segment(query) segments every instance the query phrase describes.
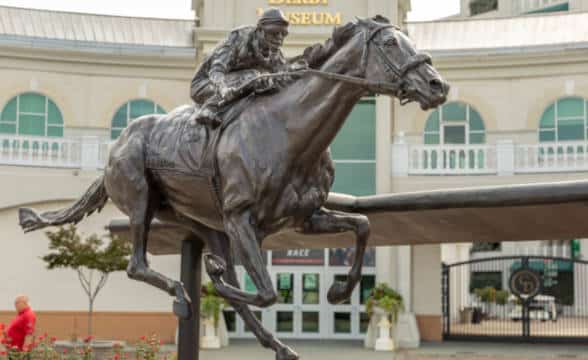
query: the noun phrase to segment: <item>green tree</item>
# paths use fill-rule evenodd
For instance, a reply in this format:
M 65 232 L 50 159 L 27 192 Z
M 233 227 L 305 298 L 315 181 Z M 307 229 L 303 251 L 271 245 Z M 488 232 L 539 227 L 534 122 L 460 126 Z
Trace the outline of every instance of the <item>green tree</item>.
M 106 284 L 109 274 L 116 271 L 121 271 L 126 269 L 131 251 L 130 244 L 116 237 L 112 238 L 108 236 L 100 237 L 94 234 L 82 240 L 74 224 L 67 227 L 61 227 L 56 231 L 49 231 L 45 233 L 50 241 L 49 247 L 50 253 L 42 257 L 46 264 L 48 269 L 63 268 L 68 268 L 76 271 L 81 285 L 88 297 L 89 304 L 88 319 L 88 335 L 92 335 L 92 318 L 95 299 L 100 291 Z M 110 238 L 106 244 L 104 238 Z

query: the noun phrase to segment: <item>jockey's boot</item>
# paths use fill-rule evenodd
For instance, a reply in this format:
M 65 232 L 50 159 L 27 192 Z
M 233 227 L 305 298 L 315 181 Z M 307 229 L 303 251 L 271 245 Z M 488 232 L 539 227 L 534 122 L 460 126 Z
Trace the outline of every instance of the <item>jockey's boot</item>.
M 218 112 L 215 106 L 214 107 L 212 103 L 208 102 L 201 106 L 197 113 L 196 113 L 194 121 L 197 123 L 215 128 L 221 124 L 222 120 L 218 115 Z

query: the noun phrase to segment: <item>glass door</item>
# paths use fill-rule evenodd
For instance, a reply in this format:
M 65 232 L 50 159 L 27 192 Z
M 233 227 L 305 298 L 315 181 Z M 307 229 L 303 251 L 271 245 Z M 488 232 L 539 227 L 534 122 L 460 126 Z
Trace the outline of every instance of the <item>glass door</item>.
M 298 336 L 302 338 L 312 338 L 321 336 L 321 326 L 324 322 L 324 319 L 321 319 L 321 313 L 324 314 L 325 312 L 321 312 L 321 304 L 326 304 L 326 294 L 322 289 L 321 272 L 305 271 L 299 273 L 300 283 L 300 301 L 296 308 L 296 311 L 300 319 L 300 325 L 298 328 Z
M 350 299 L 340 304 L 334 305 L 329 305 L 327 313 L 327 333 L 330 338 L 353 339 L 360 339 L 364 337 L 369 323 L 369 319 L 365 305 L 371 291 L 375 285 L 375 274 L 369 269 L 364 269 L 364 273 L 360 282 L 352 294 Z M 327 276 L 328 282 L 327 290 L 334 281 L 347 281 L 347 273 L 342 271 L 330 271 Z
M 325 314 L 320 310 L 325 301 L 321 278 L 322 268 L 289 268 L 278 268 L 274 267 L 272 273 L 278 297 L 277 303 L 271 307 L 270 324 L 269 329 L 274 330 L 279 337 L 310 338 L 319 338 L 323 332 L 321 327 L 325 320 L 320 318 Z

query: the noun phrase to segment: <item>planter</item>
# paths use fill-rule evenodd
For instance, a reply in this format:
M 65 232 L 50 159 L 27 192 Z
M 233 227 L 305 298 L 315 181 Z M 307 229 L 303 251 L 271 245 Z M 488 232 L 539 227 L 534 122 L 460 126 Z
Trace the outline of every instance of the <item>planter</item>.
M 204 340 L 207 334 L 206 324 L 207 320 L 204 318 L 200 318 L 200 348 L 212 349 L 225 347 L 229 345 L 229 339 L 228 332 L 224 318 L 224 314 L 221 312 L 219 315 L 218 323 L 216 327 L 213 324 L 214 332 L 215 336 L 219 339 L 220 346 L 216 347 L 204 347 L 210 344 L 209 340 Z M 178 329 L 176 329 L 175 340 L 176 347 L 178 343 Z M 212 340 L 212 344 L 216 346 L 216 340 Z M 214 322 L 212 319 L 212 325 Z
M 69 354 L 79 349 L 81 349 L 89 345 L 91 346 L 94 357 L 92 357 L 96 360 L 102 360 L 107 359 L 111 356 L 113 351 L 113 347 L 117 344 L 123 347 L 126 345 L 124 341 L 94 340 L 89 344 L 82 342 L 60 341 L 56 341 L 54 345 L 56 350 L 61 354 L 66 350 Z
M 391 324 L 389 336 L 394 348 L 403 349 L 412 349 L 420 347 L 420 334 L 419 332 L 415 314 L 406 312 L 399 314 L 397 324 Z M 378 339 L 380 336 L 380 331 L 378 324 L 385 315 L 390 315 L 386 311 L 380 308 L 374 308 L 374 313 L 370 319 L 369 327 L 364 340 L 364 347 L 374 349 L 376 349 Z M 380 347 L 391 346 L 381 343 Z
M 200 348 L 205 349 L 217 349 L 221 348 L 221 343 L 220 339 L 218 335 L 218 326 L 215 326 L 215 322 L 214 317 L 209 317 L 207 318 L 201 318 L 201 328 L 204 327 L 203 332 L 200 338 Z M 221 319 L 219 317 L 219 324 Z
M 364 347 L 368 348 L 372 348 L 379 351 L 393 351 L 395 348 L 393 333 L 395 325 L 389 322 L 390 313 L 379 307 L 375 306 L 369 323 L 368 328 L 364 342 Z

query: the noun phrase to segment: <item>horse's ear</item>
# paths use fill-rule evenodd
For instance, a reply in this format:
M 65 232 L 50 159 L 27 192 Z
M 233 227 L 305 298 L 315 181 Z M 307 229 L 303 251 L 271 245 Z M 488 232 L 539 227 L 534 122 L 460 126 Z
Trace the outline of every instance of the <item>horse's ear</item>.
M 368 18 L 362 18 L 355 16 L 354 19 L 355 20 L 354 22 L 358 25 L 368 25 L 370 21 L 370 19 Z
M 383 16 L 378 14 L 371 18 L 372 20 L 376 22 L 390 24 L 390 20 L 387 18 Z
M 340 46 L 346 42 L 355 34 L 356 28 L 356 23 L 351 22 L 344 25 L 335 27 L 332 37 L 333 42 L 338 46 Z M 362 20 L 356 17 L 357 21 L 361 21 Z

